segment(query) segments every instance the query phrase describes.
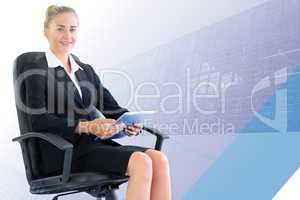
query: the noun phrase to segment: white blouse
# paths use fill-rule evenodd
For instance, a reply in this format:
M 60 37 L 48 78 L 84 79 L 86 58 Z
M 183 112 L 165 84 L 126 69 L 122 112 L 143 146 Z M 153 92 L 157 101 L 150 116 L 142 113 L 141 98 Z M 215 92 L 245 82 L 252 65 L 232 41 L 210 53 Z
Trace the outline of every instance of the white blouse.
M 68 75 L 76 87 L 81 98 L 82 98 L 82 93 L 81 89 L 79 85 L 79 83 L 76 76 L 75 77 L 75 72 L 80 69 L 82 69 L 74 60 L 72 56 L 69 56 L 71 67 L 71 72 L 66 71 L 64 66 L 61 61 L 57 58 L 53 52 L 50 49 L 45 52 L 45 53 L 49 69 L 50 68 L 55 68 L 59 66 L 63 67 L 65 71 Z

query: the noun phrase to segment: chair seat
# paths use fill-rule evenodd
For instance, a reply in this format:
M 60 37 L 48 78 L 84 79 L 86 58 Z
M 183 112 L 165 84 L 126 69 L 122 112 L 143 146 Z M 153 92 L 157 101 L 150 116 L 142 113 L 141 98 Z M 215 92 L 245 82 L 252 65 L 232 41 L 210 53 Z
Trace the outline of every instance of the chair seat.
M 83 191 L 87 189 L 87 188 L 96 187 L 100 187 L 109 185 L 113 186 L 117 186 L 128 181 L 128 177 L 126 176 L 122 176 L 111 174 L 97 172 L 85 172 L 83 173 L 74 173 L 70 175 L 70 178 L 68 182 L 64 183 L 58 182 L 52 180 L 54 179 L 59 180 L 59 177 L 52 177 L 53 179 L 49 181 L 49 178 L 41 179 L 31 182 L 30 190 L 32 194 L 52 194 L 70 191 Z

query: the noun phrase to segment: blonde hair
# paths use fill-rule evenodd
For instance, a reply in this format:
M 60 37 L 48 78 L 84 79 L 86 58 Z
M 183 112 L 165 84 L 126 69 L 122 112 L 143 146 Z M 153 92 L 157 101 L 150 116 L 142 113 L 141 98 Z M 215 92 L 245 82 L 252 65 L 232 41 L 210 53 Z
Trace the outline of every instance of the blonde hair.
M 48 27 L 49 24 L 54 17 L 60 14 L 67 12 L 72 12 L 76 17 L 79 24 L 79 19 L 77 14 L 75 10 L 73 8 L 65 6 L 50 5 L 47 9 L 45 15 L 44 27 Z

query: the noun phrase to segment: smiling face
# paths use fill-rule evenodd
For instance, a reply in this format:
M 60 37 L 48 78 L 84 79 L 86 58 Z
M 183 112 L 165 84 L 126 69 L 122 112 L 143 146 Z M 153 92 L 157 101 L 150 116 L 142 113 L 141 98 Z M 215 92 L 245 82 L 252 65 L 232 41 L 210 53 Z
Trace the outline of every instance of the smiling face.
M 75 45 L 77 40 L 77 36 L 78 20 L 75 14 L 71 12 L 65 12 L 55 16 L 49 23 L 49 24 L 44 27 L 44 34 L 46 38 L 47 38 L 49 43 L 50 49 L 58 54 L 69 54 Z

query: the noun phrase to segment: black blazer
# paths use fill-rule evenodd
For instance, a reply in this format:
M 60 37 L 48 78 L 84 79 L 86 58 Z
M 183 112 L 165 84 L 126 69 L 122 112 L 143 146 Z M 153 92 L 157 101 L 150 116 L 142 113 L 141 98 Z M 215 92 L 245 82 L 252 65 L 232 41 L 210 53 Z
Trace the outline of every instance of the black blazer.
M 121 115 L 129 110 L 120 107 L 109 91 L 102 85 L 98 76 L 90 65 L 82 63 L 76 56 L 72 55 L 75 61 L 82 69 L 77 70 L 75 74 L 79 83 L 82 93 L 82 99 L 80 96 L 74 84 L 61 66 L 54 68 L 49 68 L 47 62 L 46 57 L 44 52 L 37 52 L 31 59 L 29 54 L 23 65 L 25 65 L 24 80 L 26 91 L 27 113 L 30 117 L 30 127 L 28 131 L 45 132 L 51 132 L 59 135 L 69 141 L 74 145 L 74 159 L 86 151 L 81 145 L 79 150 L 77 147 L 81 140 L 86 139 L 85 137 L 96 137 L 92 135 L 77 135 L 74 131 L 80 120 L 91 120 L 97 117 L 97 109 L 101 111 L 106 117 L 116 119 Z M 47 174 L 61 170 L 63 163 L 63 152 L 45 142 L 39 141 L 39 147 L 41 154 L 41 159 L 40 169 L 42 173 Z

